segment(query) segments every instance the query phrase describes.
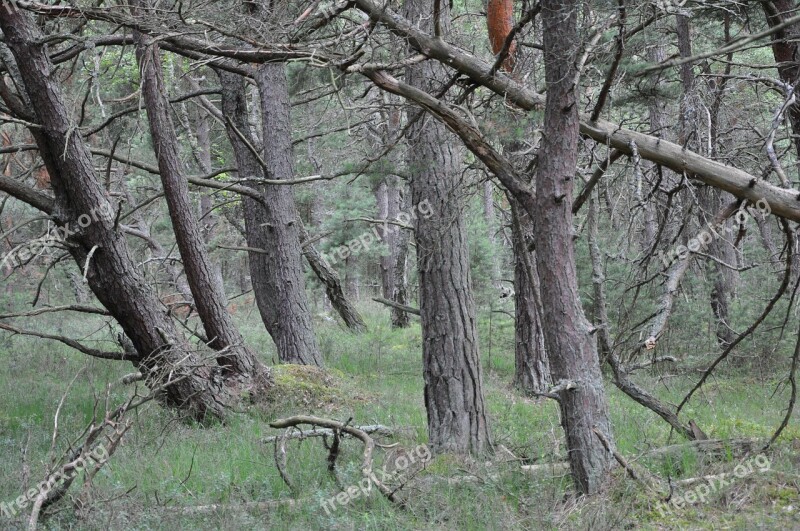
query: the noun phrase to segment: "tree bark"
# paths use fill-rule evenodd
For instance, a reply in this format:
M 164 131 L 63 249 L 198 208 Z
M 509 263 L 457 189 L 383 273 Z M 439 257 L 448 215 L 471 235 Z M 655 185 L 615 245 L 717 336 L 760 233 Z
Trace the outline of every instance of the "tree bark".
M 277 347 L 279 359 L 285 363 L 323 366 L 323 361 L 314 333 L 313 323 L 305 291 L 300 240 L 301 224 L 290 186 L 256 185 L 264 195 L 264 204 L 250 197 L 242 197 L 247 245 L 251 248 L 261 249 L 266 252 L 249 252 L 251 279 L 258 307 L 265 325 Z M 282 64 L 268 64 L 261 68 L 257 77 L 260 92 L 263 126 L 263 161 L 267 167 L 262 167 L 257 151 L 258 142 L 249 125 L 244 79 L 239 75 L 218 71 L 222 87 L 222 110 L 227 120 L 227 130 L 241 178 L 255 179 L 288 179 L 293 177 L 293 172 L 288 93 Z
M 342 285 L 338 272 L 325 261 L 315 247 L 310 244 L 302 243 L 303 254 L 314 272 L 325 287 L 327 297 L 336 311 L 350 330 L 359 333 L 367 331 L 367 326 L 359 312 L 345 294 Z M 301 225 L 301 237 L 303 242 L 307 242 L 308 234 L 305 227 Z
M 800 32 L 800 26 L 793 25 L 779 31 L 772 35 L 772 44 L 773 54 L 778 72 L 782 81 L 793 85 L 797 82 L 800 75 L 800 57 L 798 53 L 798 43 L 797 39 Z M 798 8 L 794 0 L 779 0 L 767 1 L 761 0 L 761 4 L 764 11 L 768 25 L 772 27 L 779 25 L 789 18 L 796 15 Z M 792 130 L 795 149 L 799 157 L 800 157 L 800 105 L 794 104 L 788 110 L 788 115 Z M 797 165 L 800 169 L 800 158 Z
M 592 327 L 585 316 L 579 300 L 574 250 L 572 238 L 573 220 L 571 209 L 577 161 L 580 126 L 576 97 L 576 50 L 580 41 L 577 30 L 578 0 L 543 0 L 542 5 L 544 56 L 547 90 L 543 139 L 537 173 L 534 221 L 537 264 L 542 288 L 542 304 L 545 309 L 543 323 L 553 382 L 572 381 L 577 388 L 560 392 L 560 407 L 572 475 L 579 493 L 596 494 L 607 483 L 611 464 L 608 453 L 592 429 L 598 429 L 610 442 L 612 438 L 608 409 Z
M 443 125 L 427 116 L 417 116 L 422 110 L 411 109 L 408 120 L 418 118 L 408 132 L 408 155 L 407 166 L 411 181 L 412 205 L 427 201 L 433 206 L 431 216 L 418 216 L 415 222 L 420 290 L 420 306 L 423 341 L 423 360 L 425 387 L 425 402 L 428 420 L 429 442 L 435 452 L 480 453 L 489 449 L 490 443 L 483 393 L 482 371 L 478 345 L 475 302 L 472 293 L 464 216 L 464 193 L 459 179 L 458 162 L 461 158 L 455 140 Z M 406 77 L 410 85 L 426 91 L 438 86 L 446 76 L 442 66 L 431 61 L 407 68 Z M 430 4 L 423 0 L 406 0 L 404 6 L 408 19 L 418 21 L 423 29 L 428 30 L 434 27 Z M 449 11 L 442 2 L 439 25 L 449 27 Z
M 192 292 L 197 313 L 203 324 L 211 348 L 219 352 L 217 359 L 225 375 L 236 375 L 248 378 L 263 378 L 267 371 L 254 354 L 245 344 L 227 309 L 227 298 L 217 271 L 209 259 L 200 227 L 195 217 L 187 181 L 181 172 L 177 140 L 164 87 L 163 72 L 159 48 L 151 38 L 135 31 L 133 35 L 136 46 L 136 54 L 142 77 L 142 92 L 149 120 L 151 136 L 157 159 L 170 217 L 189 286 Z M 146 9 L 143 0 L 136 0 L 137 10 Z
M 535 258 L 530 249 L 535 239 L 534 228 L 529 216 L 519 205 L 513 197 L 509 197 L 512 216 L 512 235 L 514 259 L 515 319 L 515 365 L 514 386 L 524 391 L 539 394 L 546 393 L 551 383 L 550 373 L 541 323 L 541 297 L 538 274 L 535 265 Z
M 100 302 L 118 322 L 136 350 L 137 358 L 130 361 L 147 376 L 151 386 L 167 384 L 163 397 L 164 403 L 185 411 L 198 421 L 208 421 L 224 417 L 224 391 L 214 383 L 212 373 L 192 346 L 177 332 L 171 319 L 164 313 L 156 296 L 136 269 L 123 234 L 114 224 L 115 217 L 110 201 L 94 169 L 91 153 L 70 117 L 67 103 L 46 52 L 43 38 L 28 14 L 23 14 L 9 3 L 0 12 L 0 26 L 18 66 L 29 105 L 21 109 L 18 101 L 6 100 L 6 104 L 25 115 L 30 111 L 40 127 L 31 129 L 49 173 L 55 198 L 52 208 L 52 217 L 59 226 L 78 227 L 81 216 L 95 214 L 91 223 L 66 239 L 70 253 L 80 268 L 85 270 L 89 286 Z
M 402 230 L 396 234 L 396 251 L 393 284 L 391 300 L 401 305 L 408 305 L 408 254 L 411 235 L 410 231 Z M 407 313 L 396 308 L 392 308 L 391 313 L 391 322 L 393 328 L 407 328 L 410 324 L 410 319 Z M 406 202 L 404 199 L 408 194 L 403 192 L 402 188 L 398 185 L 397 191 L 399 208 L 402 209 Z

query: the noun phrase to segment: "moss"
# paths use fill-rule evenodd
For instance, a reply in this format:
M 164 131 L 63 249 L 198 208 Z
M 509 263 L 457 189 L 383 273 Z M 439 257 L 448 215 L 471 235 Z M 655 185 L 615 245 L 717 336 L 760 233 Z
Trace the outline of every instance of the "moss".
M 265 395 L 260 405 L 270 410 L 274 406 L 283 409 L 290 407 L 302 407 L 307 410 L 322 409 L 334 406 L 342 406 L 350 400 L 362 398 L 347 389 L 344 373 L 335 369 L 322 369 L 317 367 L 287 364 L 273 367 L 274 384 Z

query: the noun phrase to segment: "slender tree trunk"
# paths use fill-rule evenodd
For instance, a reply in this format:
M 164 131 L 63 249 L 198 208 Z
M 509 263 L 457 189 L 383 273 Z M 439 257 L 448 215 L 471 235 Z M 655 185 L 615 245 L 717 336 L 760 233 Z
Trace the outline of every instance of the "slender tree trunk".
M 782 81 L 793 86 L 800 80 L 800 50 L 798 50 L 798 38 L 800 34 L 800 24 L 794 24 L 777 31 L 772 37 L 772 44 L 773 54 L 778 72 Z M 761 4 L 764 10 L 769 26 L 773 27 L 782 23 L 787 19 L 797 15 L 799 8 L 795 0 L 777 0 L 771 1 L 761 0 Z M 796 171 L 800 178 L 800 104 L 796 103 L 789 108 L 787 112 L 792 131 L 792 138 L 796 152 Z M 794 283 L 800 271 L 800 253 L 795 251 L 792 281 Z M 800 248 L 800 235 L 795 232 L 795 249 Z
M 608 453 L 593 430 L 599 430 L 610 442 L 612 438 L 608 407 L 592 327 L 585 316 L 579 300 L 572 232 L 573 220 L 571 209 L 577 164 L 579 125 L 575 80 L 576 54 L 580 40 L 577 30 L 578 0 L 543 0 L 542 7 L 545 70 L 547 90 L 543 139 L 537 172 L 534 220 L 537 264 L 541 283 L 545 338 L 552 377 L 555 383 L 572 382 L 576 388 L 559 392 L 560 407 L 572 475 L 579 493 L 594 494 L 601 490 L 608 480 L 611 462 Z
M 734 338 L 734 333 L 729 324 L 729 304 L 736 281 L 735 272 L 713 259 L 706 266 L 713 285 L 710 297 L 710 304 L 715 321 L 717 342 L 723 350 Z M 700 132 L 697 124 L 700 101 L 696 90 L 694 73 L 691 63 L 685 63 L 680 70 L 684 93 L 681 105 L 681 122 L 680 141 L 696 152 L 702 152 L 703 146 L 700 140 Z M 698 193 L 701 208 L 700 227 L 705 226 L 718 211 L 731 201 L 733 197 L 714 188 L 704 187 Z M 681 57 L 692 57 L 691 29 L 688 16 L 679 14 L 675 16 L 678 41 L 678 46 Z M 707 252 L 719 260 L 732 265 L 736 265 L 736 253 L 731 243 L 726 241 L 721 237 L 712 239 Z
M 301 224 L 290 186 L 260 185 L 258 189 L 264 193 L 264 204 L 250 197 L 242 197 L 247 245 L 265 252 L 249 252 L 251 279 L 258 307 L 265 325 L 277 347 L 280 361 L 287 363 L 322 366 L 323 362 L 314 333 L 313 323 L 305 291 L 300 239 Z M 227 128 L 228 136 L 234 151 L 240 177 L 252 179 L 288 179 L 293 177 L 292 152 L 290 130 L 289 103 L 285 76 L 282 64 L 269 64 L 262 67 L 257 77 L 261 100 L 263 125 L 263 159 L 267 167 L 262 167 L 257 155 L 250 148 L 259 145 L 249 125 L 244 79 L 237 75 L 218 71 L 222 87 L 222 112 L 229 120 Z
M 193 418 L 202 421 L 223 417 L 224 390 L 214 384 L 212 373 L 195 350 L 176 330 L 173 322 L 163 311 L 155 294 L 138 272 L 130 256 L 126 240 L 115 224 L 115 215 L 108 197 L 94 169 L 91 153 L 77 129 L 48 56 L 42 36 L 28 14 L 23 14 L 9 3 L 0 12 L 0 27 L 13 54 L 26 90 L 27 107 L 21 107 L 18 101 L 6 101 L 7 105 L 15 108 L 41 125 L 32 131 L 51 178 L 55 201 L 52 217 L 59 226 L 81 226 L 81 230 L 66 239 L 70 253 L 80 268 L 85 270 L 89 286 L 100 302 L 118 322 L 139 356 L 131 361 L 144 372 L 151 385 L 172 383 L 166 387 L 163 399 L 168 405 L 187 411 Z M 85 226 L 79 222 L 82 216 L 90 216 L 92 222 Z
M 363 332 L 368 329 L 362 317 L 355 307 L 345 295 L 338 272 L 325 261 L 315 247 L 310 244 L 302 244 L 304 256 L 315 273 L 325 287 L 327 297 L 348 328 L 355 332 Z M 303 242 L 308 241 L 308 234 L 304 226 L 301 226 L 301 237 Z
M 196 132 L 196 139 L 193 146 L 193 152 L 196 161 L 203 174 L 207 175 L 211 173 L 213 168 L 211 151 L 212 147 L 210 133 L 210 120 L 208 114 L 205 110 L 197 109 Z M 211 194 L 205 192 L 200 195 L 199 215 L 198 217 L 202 233 L 203 241 L 208 245 L 211 241 L 216 223 L 216 221 L 213 211 L 213 200 Z M 198 83 L 193 80 L 192 89 L 196 90 L 200 88 Z M 187 134 L 192 135 L 192 131 L 187 131 Z
M 515 318 L 515 365 L 514 386 L 524 391 L 535 393 L 545 393 L 551 384 L 550 372 L 546 352 L 542 327 L 541 307 L 541 297 L 538 274 L 536 270 L 534 255 L 530 250 L 534 240 L 534 228 L 529 216 L 513 197 L 509 196 L 512 216 L 512 235 L 514 258 Z
M 487 237 L 490 244 L 491 252 L 490 260 L 491 265 L 492 277 L 491 282 L 496 292 L 500 291 L 502 283 L 499 242 L 496 236 L 497 224 L 497 219 L 494 204 L 494 185 L 490 179 L 483 182 L 482 196 L 484 219 L 487 231 Z
M 483 393 L 482 371 L 479 356 L 475 304 L 472 292 L 464 217 L 464 195 L 458 169 L 461 158 L 456 142 L 444 126 L 430 117 L 416 115 L 423 111 L 415 109 L 410 111 L 410 119 L 419 118 L 408 132 L 408 170 L 411 180 L 412 205 L 427 201 L 432 205 L 432 215 L 428 217 L 419 216 L 416 221 L 417 258 L 420 284 L 420 306 L 423 340 L 423 358 L 426 404 L 430 445 L 438 452 L 479 453 L 489 449 L 490 443 Z M 443 67 L 432 61 L 407 68 L 406 79 L 411 86 L 431 91 L 447 77 Z M 418 22 L 424 31 L 433 28 L 431 4 L 423 0 L 405 0 L 406 18 Z M 443 1 L 439 24 L 444 28 L 449 27 L 449 13 Z
M 245 344 L 227 309 L 227 298 L 217 271 L 209 259 L 200 228 L 195 216 L 187 181 L 181 172 L 176 133 L 170 115 L 169 103 L 165 91 L 159 48 L 152 39 L 134 30 L 137 58 L 142 76 L 142 93 L 149 119 L 151 136 L 157 159 L 170 217 L 188 281 L 195 303 L 196 310 L 203 324 L 210 347 L 219 352 L 218 361 L 226 374 L 250 378 L 261 377 L 267 372 L 255 355 Z
M 402 305 L 408 305 L 408 258 L 411 233 L 407 230 L 400 230 L 396 236 L 396 251 L 393 284 L 391 300 Z M 410 318 L 408 313 L 394 307 L 391 310 L 391 322 L 393 328 L 407 328 L 410 324 Z M 397 190 L 397 201 L 399 206 L 399 210 L 403 209 L 406 202 L 403 198 L 409 195 L 398 185 Z
M 377 219 L 385 223 L 379 231 L 379 236 L 382 242 L 387 248 L 389 252 L 381 256 L 379 262 L 381 281 L 381 296 L 388 299 L 391 299 L 395 264 L 393 259 L 395 243 L 395 231 L 388 230 L 389 226 L 387 221 L 392 219 L 390 212 L 390 186 L 387 178 L 383 178 L 375 187 L 373 191 L 376 200 L 377 210 Z

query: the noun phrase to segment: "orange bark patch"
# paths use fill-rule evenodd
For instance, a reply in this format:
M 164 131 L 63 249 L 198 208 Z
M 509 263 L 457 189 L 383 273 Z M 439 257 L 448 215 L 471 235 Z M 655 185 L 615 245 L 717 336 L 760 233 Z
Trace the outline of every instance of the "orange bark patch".
M 513 0 L 489 0 L 487 10 L 487 19 L 489 39 L 492 48 L 492 52 L 496 55 L 502 50 L 506 39 L 513 28 Z M 502 64 L 501 69 L 508 72 L 512 71 L 514 66 L 514 57 L 516 50 L 516 41 L 511 43 L 508 55 Z

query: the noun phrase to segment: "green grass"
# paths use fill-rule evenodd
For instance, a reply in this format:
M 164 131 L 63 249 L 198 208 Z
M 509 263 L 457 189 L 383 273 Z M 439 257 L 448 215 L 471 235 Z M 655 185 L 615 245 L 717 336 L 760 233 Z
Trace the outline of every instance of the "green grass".
M 282 394 L 268 404 L 255 404 L 231 416 L 227 424 L 202 430 L 176 421 L 169 412 L 151 404 L 137 414 L 135 425 L 110 463 L 94 481 L 92 508 L 79 519 L 72 510 L 63 510 L 44 523 L 51 529 L 577 529 L 703 529 L 800 528 L 799 430 L 793 422 L 769 455 L 773 472 L 749 476 L 741 484 L 667 518 L 656 511 L 657 498 L 617 471 L 607 493 L 590 500 L 575 500 L 568 476 L 529 475 L 515 462 L 488 459 L 470 460 L 439 455 L 408 487 L 406 508 L 401 509 L 375 494 L 327 514 L 320 503 L 341 491 L 326 471 L 326 451 L 319 440 L 289 443 L 288 471 L 298 492 L 290 492 L 275 468 L 272 446 L 260 442 L 276 432 L 267 425 L 273 419 L 296 414 L 311 414 L 361 424 L 381 423 L 398 429 L 393 441 L 408 449 L 427 442 L 421 366 L 421 336 L 417 325 L 402 331 L 391 330 L 384 310 L 366 307 L 370 331 L 358 337 L 325 320 L 318 323 L 319 340 L 335 387 L 304 380 L 302 392 Z M 0 337 L 0 440 L 0 502 L 13 500 L 22 493 L 26 467 L 30 470 L 28 484 L 39 483 L 46 465 L 55 411 L 71 380 L 81 371 L 65 400 L 60 419 L 60 451 L 90 420 L 95 396 L 102 396 L 105 385 L 132 371 L 131 365 L 89 359 L 53 343 L 28 338 Z M 564 460 L 565 449 L 556 406 L 552 402 L 530 400 L 509 386 L 513 373 L 513 331 L 507 318 L 493 315 L 491 368 L 488 359 L 489 320 L 480 319 L 487 404 L 495 445 L 503 445 L 528 464 Z M 780 421 L 788 394 L 775 369 L 754 375 L 746 371 L 714 377 L 685 410 L 684 419 L 693 419 L 713 438 L 768 437 Z M 620 453 L 632 459 L 652 448 L 681 442 L 661 420 L 608 385 L 615 440 Z M 657 474 L 677 478 L 732 471 L 737 461 L 700 462 L 688 453 L 668 462 L 638 461 Z M 640 372 L 636 381 L 668 402 L 677 403 L 699 375 L 694 371 L 679 374 Z M 346 487 L 360 482 L 361 444 L 347 439 L 338 461 L 340 479 Z M 254 311 L 238 315 L 248 342 L 260 350 L 265 361 L 270 361 L 275 352 Z M 297 377 L 288 366 L 277 371 L 282 387 L 291 389 Z M 94 330 L 88 321 L 68 330 L 73 338 Z M 119 389 L 111 395 L 119 403 L 130 390 Z M 44 319 L 36 322 L 42 330 L 54 324 Z M 218 510 L 196 508 L 220 503 Z M 383 461 L 383 451 L 377 451 L 377 467 Z M 277 502 L 268 507 L 252 505 L 258 502 Z M 27 458 L 23 467 L 22 450 L 27 445 Z M 81 485 L 76 483 L 70 493 L 77 494 Z

